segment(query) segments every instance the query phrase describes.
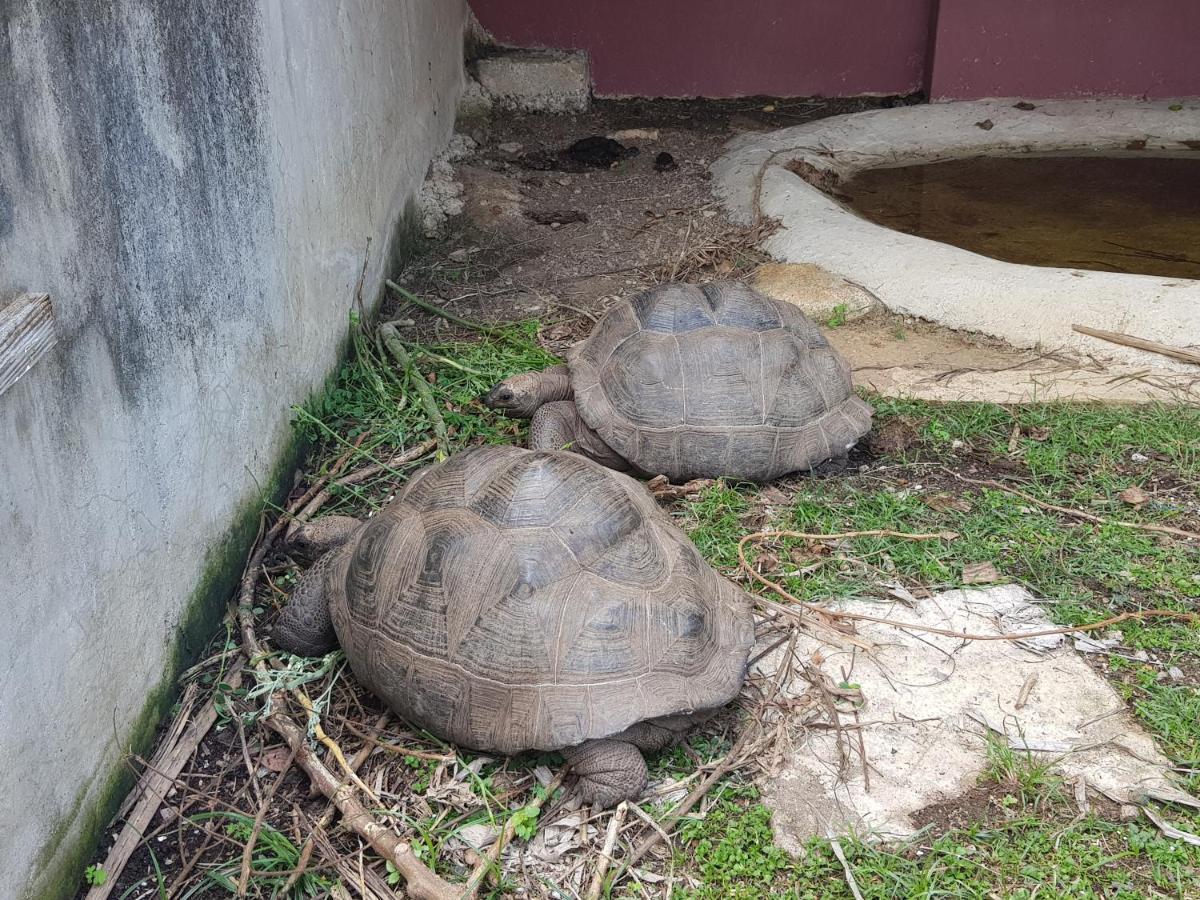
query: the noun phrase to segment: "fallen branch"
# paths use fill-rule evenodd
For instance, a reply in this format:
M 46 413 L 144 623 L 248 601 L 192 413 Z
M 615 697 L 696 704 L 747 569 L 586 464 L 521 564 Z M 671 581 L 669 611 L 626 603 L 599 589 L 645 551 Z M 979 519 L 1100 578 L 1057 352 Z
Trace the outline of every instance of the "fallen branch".
M 399 368 L 407 374 L 432 424 L 438 449 L 438 461 L 444 460 L 449 454 L 449 441 L 446 424 L 440 412 L 428 383 L 408 355 L 394 323 L 388 322 L 379 326 L 379 333 L 387 349 L 395 359 Z
M 383 463 L 371 464 L 333 481 L 314 496 L 292 518 L 292 524 L 289 529 L 308 520 L 327 503 L 332 496 L 332 488 L 355 485 L 376 476 L 414 462 L 437 448 L 437 442 L 433 439 L 429 439 L 390 459 Z
M 1158 342 L 1122 333 L 1103 330 L 1073 323 L 1072 328 L 1075 332 L 1116 344 L 1143 350 L 1194 364 L 1200 365 L 1200 352 L 1193 351 L 1175 347 Z
M 605 875 L 612 861 L 612 856 L 620 830 L 629 806 L 628 801 L 622 801 L 616 808 L 611 817 L 608 825 L 605 839 L 596 868 L 583 900 L 598 900 L 602 893 Z
M 410 845 L 380 824 L 355 796 L 353 782 L 340 782 L 307 745 L 305 732 L 288 715 L 278 709 L 263 720 L 269 727 L 282 737 L 295 754 L 295 761 L 324 795 L 332 801 L 342 815 L 344 825 L 358 835 L 381 856 L 388 860 L 406 881 L 409 894 L 418 900 L 458 900 L 460 892 L 435 874 L 416 856 Z M 253 607 L 253 593 L 263 559 L 288 518 L 282 515 L 271 528 L 253 554 L 243 577 L 239 593 L 238 614 L 244 653 L 253 663 L 256 670 L 265 674 L 264 653 L 255 633 Z
M 1076 626 L 1069 626 L 1018 633 L 978 634 L 957 631 L 854 612 L 831 610 L 818 604 L 799 599 L 781 585 L 758 572 L 749 562 L 745 550 L 747 544 L 775 537 L 802 537 L 808 539 L 837 539 L 859 536 L 888 536 L 916 540 L 928 540 L 955 534 L 951 532 L 930 534 L 891 532 L 883 530 L 826 534 L 783 531 L 765 531 L 743 536 L 737 547 L 740 566 L 751 578 L 787 601 L 785 605 L 759 596 L 758 601 L 771 609 L 800 621 L 804 621 L 796 606 L 809 611 L 831 623 L 838 621 L 862 621 L 971 641 L 1018 641 L 1038 637 L 1087 632 L 1104 628 L 1127 621 L 1151 618 L 1163 618 L 1200 623 L 1200 614 L 1162 609 L 1152 609 L 1123 613 L 1099 621 Z
M 162 803 L 166 793 L 217 719 L 216 699 L 215 695 L 205 705 L 175 743 L 164 743 L 144 773 L 133 793 L 141 796 L 104 861 L 103 868 L 108 876 L 103 885 L 92 886 L 84 900 L 105 900 L 119 881 L 119 877 L 134 851 L 142 841 L 145 831 Z M 233 688 L 240 686 L 242 661 L 238 659 L 234 662 L 226 676 L 226 682 Z
M 415 305 L 434 315 L 454 323 L 489 336 L 504 336 L 505 332 L 501 329 L 488 326 L 463 318 L 416 296 L 391 280 L 386 280 L 386 286 L 406 301 Z
M 987 487 L 1014 495 L 1043 509 L 1100 525 L 1112 525 L 1125 528 L 1165 534 L 1190 540 L 1200 540 L 1200 533 L 1152 523 L 1141 523 L 1115 519 L 1109 519 L 1082 511 L 1049 503 L 1003 483 L 988 479 L 976 479 L 961 475 L 949 469 L 943 470 L 960 481 L 978 486 Z
M 412 897 L 428 900 L 457 900 L 461 892 L 435 874 L 417 857 L 408 843 L 380 824 L 354 795 L 354 784 L 347 782 L 340 782 L 307 745 L 304 731 L 282 712 L 275 712 L 265 719 L 266 724 L 279 734 L 295 752 L 297 763 L 326 797 L 330 799 L 341 813 L 344 826 L 359 836 L 381 856 L 390 862 L 406 881 L 408 892 Z

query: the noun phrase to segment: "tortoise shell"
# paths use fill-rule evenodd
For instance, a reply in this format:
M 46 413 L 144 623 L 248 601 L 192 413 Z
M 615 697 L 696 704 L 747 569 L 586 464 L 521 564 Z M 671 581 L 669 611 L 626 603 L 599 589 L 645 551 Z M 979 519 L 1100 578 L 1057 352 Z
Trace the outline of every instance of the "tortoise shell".
M 870 429 L 871 407 L 853 394 L 850 365 L 814 324 L 794 306 L 767 297 L 739 282 L 722 282 L 703 285 L 673 284 L 656 287 L 612 308 L 570 359 L 571 384 L 579 414 L 618 454 L 643 472 L 666 475 L 673 481 L 722 475 L 763 482 L 843 454 Z
M 461 746 L 511 753 L 530 749 L 553 750 L 612 735 L 641 720 L 721 706 L 739 693 L 754 628 L 746 594 L 713 571 L 639 483 L 573 453 L 490 446 L 469 450 L 419 473 L 393 502 L 363 526 L 331 564 L 326 583 L 334 627 L 357 678 L 405 718 Z

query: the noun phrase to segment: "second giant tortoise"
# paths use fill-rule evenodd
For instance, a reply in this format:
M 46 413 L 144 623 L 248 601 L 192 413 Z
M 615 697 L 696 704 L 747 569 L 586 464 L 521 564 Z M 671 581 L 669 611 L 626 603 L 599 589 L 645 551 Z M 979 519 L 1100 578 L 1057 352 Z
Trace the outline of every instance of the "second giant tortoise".
M 613 468 L 667 475 L 672 481 L 721 476 L 762 482 L 842 456 L 870 430 L 872 408 L 853 393 L 850 366 L 816 326 L 795 307 L 768 297 L 737 281 L 702 285 L 670 284 L 651 289 L 613 307 L 571 355 L 568 364 L 533 373 L 521 373 L 500 383 L 483 399 L 487 405 L 517 416 L 532 417 L 530 441 L 533 448 L 558 449 L 568 447 Z
M 748 596 L 712 569 L 639 483 L 575 454 L 491 446 L 469 450 L 420 472 L 384 510 L 363 524 L 344 517 L 325 517 L 307 528 L 308 539 L 330 548 L 302 578 L 272 633 L 277 646 L 300 655 L 324 654 L 340 643 L 357 678 L 404 718 L 455 744 L 486 751 L 562 750 L 579 778 L 585 799 L 607 805 L 640 794 L 648 777 L 641 751 L 665 747 L 701 716 L 729 702 L 740 690 L 754 633 Z

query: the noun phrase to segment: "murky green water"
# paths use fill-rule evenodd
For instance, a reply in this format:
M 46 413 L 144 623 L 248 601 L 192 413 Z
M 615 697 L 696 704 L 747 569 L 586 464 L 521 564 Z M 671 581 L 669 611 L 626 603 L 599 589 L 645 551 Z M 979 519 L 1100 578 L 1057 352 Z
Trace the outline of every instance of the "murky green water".
M 866 170 L 840 185 L 837 195 L 865 218 L 900 231 L 936 240 L 1009 262 L 1200 279 L 1200 153 L 1188 158 L 1143 155 L 1126 157 L 1096 156 L 982 157 L 898 168 Z

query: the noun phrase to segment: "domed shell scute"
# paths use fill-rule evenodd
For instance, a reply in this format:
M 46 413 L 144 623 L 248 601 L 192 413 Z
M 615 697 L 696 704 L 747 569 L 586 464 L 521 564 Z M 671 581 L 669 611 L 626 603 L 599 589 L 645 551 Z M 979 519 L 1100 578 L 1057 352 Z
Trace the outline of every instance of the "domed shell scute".
M 638 483 L 575 454 L 485 446 L 423 471 L 339 553 L 330 606 L 336 632 L 359 679 L 404 717 L 464 746 L 508 752 L 530 749 L 550 750 L 613 734 L 640 720 L 722 705 L 738 693 L 753 633 L 747 598 L 700 561 L 694 548 Z

